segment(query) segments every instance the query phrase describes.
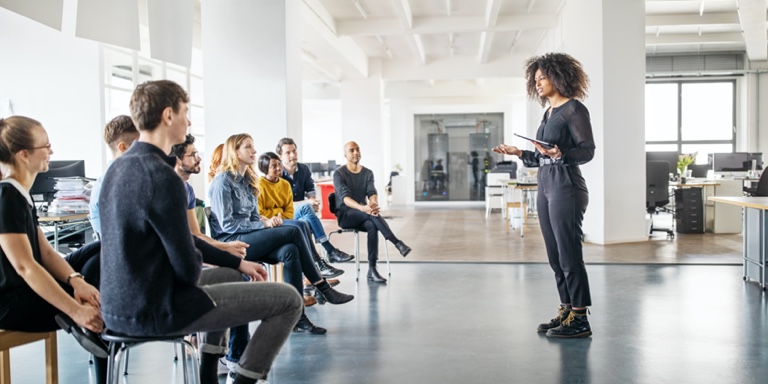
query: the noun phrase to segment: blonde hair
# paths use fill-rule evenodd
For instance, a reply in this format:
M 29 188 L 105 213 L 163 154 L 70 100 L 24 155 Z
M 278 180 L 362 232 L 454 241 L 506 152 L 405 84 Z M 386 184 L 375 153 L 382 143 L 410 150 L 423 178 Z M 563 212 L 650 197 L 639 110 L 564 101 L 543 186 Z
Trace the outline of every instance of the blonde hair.
M 250 135 L 243 133 L 230 136 L 225 142 L 219 172 L 228 172 L 235 178 L 237 177 L 240 164 L 237 151 L 246 139 L 250 139 L 253 140 Z M 252 164 L 246 167 L 245 175 L 250 178 L 249 184 L 252 189 L 255 196 L 258 196 L 259 192 L 258 183 L 258 176 Z
M 211 162 L 209 167 L 208 176 L 208 182 L 211 182 L 216 175 L 220 172 L 220 168 L 222 160 L 222 156 L 224 144 L 218 144 L 213 151 L 211 158 Z

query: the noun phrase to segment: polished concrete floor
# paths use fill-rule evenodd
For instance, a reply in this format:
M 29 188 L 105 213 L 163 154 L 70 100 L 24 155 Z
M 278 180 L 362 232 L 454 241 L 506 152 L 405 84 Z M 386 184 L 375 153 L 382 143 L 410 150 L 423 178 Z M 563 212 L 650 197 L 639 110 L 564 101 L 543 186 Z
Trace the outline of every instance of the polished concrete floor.
M 392 212 L 391 226 L 415 248 L 405 261 L 393 251 L 392 277 L 388 285 L 374 285 L 364 280 L 355 284 L 353 263 L 337 265 L 345 270 L 339 290 L 357 295 L 355 301 L 341 306 L 317 305 L 306 310 L 311 319 L 330 331 L 324 336 L 293 334 L 281 351 L 269 379 L 271 384 L 326 383 L 689 383 L 768 383 L 768 297 L 754 282 L 742 282 L 741 235 L 679 235 L 671 241 L 659 234 L 649 241 L 628 246 L 622 251 L 588 244 L 602 261 L 587 261 L 593 299 L 590 319 L 594 334 L 590 339 L 551 340 L 535 332 L 538 323 L 553 317 L 558 302 L 551 271 L 545 261 L 539 231 L 533 226 L 524 238 L 507 235 L 497 213 L 486 221 L 482 211 L 472 210 L 458 215 L 442 210 Z M 170 345 L 152 344 L 134 349 L 125 383 L 181 383 L 180 364 L 174 364 Z M 88 356 L 70 336 L 59 332 L 60 384 L 91 383 Z M 14 383 L 43 383 L 42 343 L 12 349 L 12 379 Z M 457 231 L 465 237 L 437 236 L 453 246 L 444 246 L 413 225 L 417 213 L 431 216 L 428 225 L 443 231 Z M 340 235 L 338 245 L 345 248 L 352 235 Z M 525 251 L 525 256 L 506 250 L 516 245 Z M 428 247 L 431 243 L 440 248 L 439 252 Z M 435 258 L 443 262 L 424 262 Z
M 294 334 L 285 345 L 270 376 L 271 384 L 330 383 L 625 383 L 768 383 L 768 300 L 756 284 L 742 281 L 739 266 L 659 265 L 588 265 L 593 295 L 590 320 L 594 334 L 591 339 L 553 340 L 536 333 L 536 324 L 553 316 L 558 301 L 549 267 L 543 264 L 498 264 L 410 263 L 393 265 L 391 282 L 385 286 L 354 282 L 352 265 L 347 263 L 340 290 L 357 294 L 355 301 L 341 306 L 317 305 L 306 311 L 316 323 L 330 329 L 326 336 Z M 131 355 L 129 375 L 124 377 L 124 383 L 180 383 L 180 368 L 173 364 L 169 345 L 155 344 L 136 349 Z M 70 336 L 59 332 L 60 384 L 88 383 L 87 355 Z M 12 371 L 14 383 L 42 383 L 42 347 L 39 343 L 12 350 Z

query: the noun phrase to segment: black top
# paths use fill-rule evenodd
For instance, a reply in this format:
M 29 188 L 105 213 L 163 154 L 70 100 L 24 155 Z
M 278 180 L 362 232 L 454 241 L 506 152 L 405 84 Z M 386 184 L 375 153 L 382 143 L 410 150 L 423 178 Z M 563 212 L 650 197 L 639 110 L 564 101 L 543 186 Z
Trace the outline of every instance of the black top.
M 343 203 L 344 197 L 350 197 L 359 204 L 366 205 L 367 197 L 377 194 L 374 183 L 374 176 L 371 170 L 364 167 L 358 174 L 353 173 L 345 166 L 340 166 L 334 174 L 334 185 L 336 196 L 336 210 L 345 210 L 349 208 Z
M 42 265 L 41 252 L 38 241 L 38 220 L 36 210 L 28 195 L 17 182 L 11 179 L 0 182 L 0 233 L 7 234 L 13 233 L 18 234 L 26 234 L 29 240 L 34 259 Z M 26 286 L 27 284 L 18 274 L 10 263 L 4 250 L 0 247 L 0 294 L 18 287 Z
M 545 111 L 541 124 L 536 133 L 536 139 L 557 145 L 562 153 L 562 160 L 566 165 L 575 166 L 589 162 L 594 156 L 595 147 L 589 113 L 586 107 L 577 100 L 570 100 L 560 106 L 552 109 L 551 116 Z M 523 151 L 521 159 L 526 167 L 539 167 L 539 158 L 546 157 L 537 151 Z
M 126 153 L 115 161 L 104 176 L 99 202 L 102 221 L 101 295 L 102 299 L 102 314 L 107 328 L 119 333 L 141 336 L 154 336 L 174 334 L 213 308 L 215 304 L 198 285 L 203 261 L 216 265 L 238 268 L 241 259 L 220 250 L 192 236 L 188 226 L 186 209 L 187 203 L 185 188 L 181 179 L 174 171 L 175 157 L 167 156 L 157 146 L 136 141 Z
M 292 177 L 288 172 L 283 169 L 282 178 L 289 182 L 292 188 L 293 197 L 293 201 L 303 201 L 307 197 L 311 197 L 316 195 L 314 182 L 311 171 L 307 165 L 301 163 L 297 163 L 297 166 Z

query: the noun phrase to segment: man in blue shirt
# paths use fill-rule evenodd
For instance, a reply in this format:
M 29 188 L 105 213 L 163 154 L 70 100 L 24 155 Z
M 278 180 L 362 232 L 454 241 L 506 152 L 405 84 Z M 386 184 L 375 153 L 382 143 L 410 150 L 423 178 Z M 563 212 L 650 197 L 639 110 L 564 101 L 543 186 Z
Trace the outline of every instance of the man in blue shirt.
M 282 178 L 288 181 L 292 188 L 294 205 L 294 219 L 308 222 L 316 241 L 322 245 L 326 251 L 330 262 L 346 262 L 352 260 L 354 257 L 335 248 L 330 242 L 316 213 L 321 203 L 316 197 L 314 182 L 308 166 L 298 162 L 297 146 L 292 138 L 282 138 L 277 145 L 276 151 L 281 157 L 283 168 Z
M 111 120 L 105 127 L 104 132 L 104 139 L 109 148 L 112 155 L 112 159 L 109 163 L 104 173 L 108 170 L 113 161 L 126 152 L 130 147 L 139 137 L 139 133 L 130 117 L 126 115 L 119 115 Z M 94 232 L 97 236 L 101 236 L 101 225 L 98 202 L 100 193 L 102 176 L 94 184 L 91 193 L 89 206 L 90 210 L 89 218 Z

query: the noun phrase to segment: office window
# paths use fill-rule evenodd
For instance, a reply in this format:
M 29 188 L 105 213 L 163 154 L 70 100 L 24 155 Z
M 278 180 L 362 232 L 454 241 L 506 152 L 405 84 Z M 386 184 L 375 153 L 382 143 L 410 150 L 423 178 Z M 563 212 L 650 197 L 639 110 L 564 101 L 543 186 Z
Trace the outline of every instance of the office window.
M 476 113 L 467 114 L 416 115 L 414 124 L 415 144 L 415 197 L 415 201 L 483 201 L 485 197 L 485 189 L 487 174 L 503 157 L 491 151 L 491 148 L 503 142 L 503 113 Z
M 696 164 L 706 164 L 708 154 L 718 152 L 733 152 L 735 148 L 735 80 L 719 80 L 703 81 L 679 80 L 677 81 L 652 82 L 646 83 L 646 104 L 645 108 L 646 126 L 646 151 L 677 151 L 681 153 L 689 153 L 698 152 Z

